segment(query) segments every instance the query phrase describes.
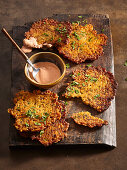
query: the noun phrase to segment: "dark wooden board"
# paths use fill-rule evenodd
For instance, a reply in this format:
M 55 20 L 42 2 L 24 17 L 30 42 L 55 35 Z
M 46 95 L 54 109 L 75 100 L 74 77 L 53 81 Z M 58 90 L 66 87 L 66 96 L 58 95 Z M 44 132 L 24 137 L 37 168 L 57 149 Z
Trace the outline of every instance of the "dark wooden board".
M 97 60 L 93 62 L 86 62 L 79 65 L 73 63 L 65 59 L 61 56 L 65 63 L 69 63 L 70 67 L 67 71 L 64 79 L 57 85 L 51 88 L 50 90 L 58 93 L 60 99 L 68 102 L 68 105 L 66 107 L 68 112 L 66 116 L 67 120 L 70 124 L 68 132 L 68 136 L 62 141 L 55 145 L 80 144 L 104 144 L 112 146 L 116 146 L 116 123 L 115 102 L 115 98 L 112 102 L 111 105 L 105 112 L 101 113 L 96 113 L 98 112 L 82 103 L 81 99 L 74 99 L 68 100 L 62 97 L 62 93 L 64 92 L 66 83 L 71 80 L 70 74 L 74 70 L 81 67 L 85 64 L 91 63 L 96 66 L 100 65 L 108 70 L 114 74 L 114 63 L 113 50 L 111 33 L 110 28 L 110 24 L 108 15 L 100 15 L 84 14 L 82 19 L 78 19 L 78 15 L 67 15 L 62 14 L 58 15 L 53 15 L 52 18 L 57 19 L 62 21 L 66 20 L 67 21 L 74 21 L 87 19 L 87 22 L 93 24 L 94 28 L 100 33 L 104 28 L 104 32 L 108 37 L 107 46 L 104 47 L 104 55 Z M 16 92 L 20 90 L 26 90 L 31 91 L 37 88 L 29 84 L 25 77 L 24 72 L 25 61 L 22 58 L 16 49 L 13 46 L 12 55 L 12 100 Z M 84 110 L 89 110 L 92 114 L 104 119 L 108 121 L 110 125 L 99 128 L 95 128 L 91 129 L 87 127 L 83 127 L 75 124 L 73 120 L 70 117 L 73 112 L 78 112 Z M 40 144 L 39 142 L 33 141 L 30 139 L 26 139 L 20 136 L 18 132 L 13 125 L 15 120 L 10 116 L 10 137 L 9 146 L 39 146 Z M 28 30 L 31 24 L 27 24 L 19 27 L 13 27 L 13 37 L 16 42 L 22 47 L 22 41 L 24 37 L 24 32 Z M 58 53 L 56 49 L 41 50 L 34 50 L 27 56 L 30 56 L 35 53 L 41 51 L 50 51 Z

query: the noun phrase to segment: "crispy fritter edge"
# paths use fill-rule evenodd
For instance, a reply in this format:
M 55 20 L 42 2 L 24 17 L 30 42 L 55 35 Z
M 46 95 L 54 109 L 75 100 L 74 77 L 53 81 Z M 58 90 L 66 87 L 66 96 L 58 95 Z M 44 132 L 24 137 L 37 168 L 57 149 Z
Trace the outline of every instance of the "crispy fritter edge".
M 45 146 L 48 146 L 54 144 L 52 143 L 57 143 L 66 137 L 67 137 L 67 131 L 69 127 L 69 123 L 65 121 L 67 120 L 63 119 L 62 119 L 59 121 L 60 125 L 61 123 L 63 127 L 63 124 L 62 123 L 66 124 L 66 128 L 63 132 L 62 130 L 62 136 L 61 135 L 60 133 L 61 138 L 60 136 L 57 140 L 57 141 L 51 143 L 49 140 L 47 143 L 43 144 L 41 141 L 41 139 L 40 134 L 35 133 L 31 135 L 31 139 L 33 140 L 37 140 Z M 57 122 L 57 121 L 53 124 L 54 126 Z M 59 130 L 58 131 L 59 133 Z M 58 141 L 58 139 L 59 139 L 59 140 Z

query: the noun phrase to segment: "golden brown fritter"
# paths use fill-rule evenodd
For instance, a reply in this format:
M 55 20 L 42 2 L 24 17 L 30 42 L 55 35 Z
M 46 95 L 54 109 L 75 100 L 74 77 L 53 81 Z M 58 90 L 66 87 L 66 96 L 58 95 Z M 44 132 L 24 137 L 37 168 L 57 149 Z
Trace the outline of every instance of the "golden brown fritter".
M 99 112 L 101 112 L 107 109 L 111 103 L 111 101 L 114 97 L 116 93 L 117 84 L 112 73 L 108 72 L 103 68 L 100 66 L 96 67 L 92 66 L 91 67 L 87 67 L 84 69 L 74 70 L 72 78 L 73 76 L 74 81 L 70 82 L 67 87 L 64 95 L 66 98 L 70 98 L 73 97 L 73 98 L 77 97 L 77 98 L 81 97 L 82 101 L 86 104 L 89 105 L 95 109 Z
M 88 112 L 85 112 L 73 113 L 72 117 L 77 124 L 90 127 L 90 128 L 97 127 L 95 126 L 101 127 L 103 125 L 108 125 L 108 122 L 107 121 L 97 117 L 91 115 L 91 113 L 87 111 Z
M 41 21 L 41 20 L 37 22 L 34 22 L 32 26 L 29 31 L 25 33 L 25 35 L 26 39 L 30 39 L 30 37 L 34 37 L 37 41 L 37 42 L 40 46 L 41 43 L 42 45 L 46 43 L 46 44 L 59 45 L 62 43 L 66 43 L 69 35 L 71 31 L 71 23 L 67 22 L 58 22 L 57 20 L 51 19 L 46 18 Z
M 40 131 L 39 134 L 32 135 L 32 139 L 34 140 L 35 139 L 37 140 L 41 143 L 46 146 L 53 144 L 51 143 L 56 143 L 63 139 L 67 136 L 66 131 L 68 130 L 69 124 L 70 123 L 68 123 L 63 119 L 59 120 L 61 121 L 56 121 L 53 125 L 48 127 L 44 130 Z
M 63 103 L 60 102 L 62 101 L 58 101 L 58 95 L 48 90 L 44 92 L 42 92 L 38 90 L 39 91 L 34 91 L 33 93 L 21 91 L 18 93 L 14 99 L 14 103 L 15 103 L 14 109 L 8 109 L 8 112 L 16 118 L 15 124 L 16 130 L 17 128 L 20 132 L 25 131 L 38 131 L 43 129 L 48 126 L 52 125 L 56 120 L 60 120 L 63 117 L 65 117 L 65 107 Z
M 102 34 L 97 34 L 96 30 L 94 30 L 92 25 L 90 24 L 89 24 L 85 26 L 79 25 L 78 23 L 74 23 L 72 27 L 72 31 L 71 32 L 70 37 L 67 44 L 63 44 L 59 47 L 58 48 L 59 53 L 62 54 L 63 54 L 63 56 L 74 62 L 78 64 L 83 62 L 86 60 L 94 60 L 99 59 L 97 58 L 103 54 L 103 45 L 106 45 L 107 37 L 106 35 Z
M 66 136 L 66 132 L 68 129 L 69 125 L 70 124 L 65 121 L 65 105 L 62 101 L 58 100 L 58 95 L 48 90 L 44 92 L 41 92 L 40 90 L 36 90 L 31 93 L 27 91 L 21 91 L 17 93 L 15 98 L 14 99 L 14 105 L 15 103 L 14 109 L 8 109 L 8 112 L 13 115 L 16 119 L 15 120 L 15 126 L 17 130 L 19 130 L 20 134 L 25 137 L 30 137 L 30 138 L 39 140 L 43 145 L 47 146 L 53 144 L 51 143 L 56 143 L 61 140 Z

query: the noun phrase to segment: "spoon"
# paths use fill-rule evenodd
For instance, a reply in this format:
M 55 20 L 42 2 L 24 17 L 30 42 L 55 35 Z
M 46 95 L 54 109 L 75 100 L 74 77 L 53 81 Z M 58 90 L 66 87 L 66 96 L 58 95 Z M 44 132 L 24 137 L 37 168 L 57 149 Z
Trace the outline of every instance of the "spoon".
M 15 44 L 15 46 L 21 54 L 28 64 L 33 68 L 33 72 L 32 73 L 33 77 L 37 82 L 36 77 L 37 73 L 39 72 L 40 68 L 35 68 L 31 61 L 30 61 L 28 57 L 21 49 L 17 44 L 12 38 L 6 30 L 5 28 L 2 28 L 3 33 L 8 37 L 13 44 L 14 46 Z

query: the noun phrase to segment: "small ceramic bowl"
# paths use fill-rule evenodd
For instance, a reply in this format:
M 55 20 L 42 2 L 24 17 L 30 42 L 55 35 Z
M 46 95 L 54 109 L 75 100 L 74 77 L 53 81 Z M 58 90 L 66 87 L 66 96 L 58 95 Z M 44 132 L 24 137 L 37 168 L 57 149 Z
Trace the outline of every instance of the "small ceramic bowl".
M 56 80 L 53 82 L 49 84 L 40 84 L 34 80 L 30 78 L 28 69 L 29 67 L 29 66 L 27 63 L 25 66 L 25 70 L 24 68 L 26 78 L 27 78 L 30 83 L 38 87 L 45 89 L 47 89 L 55 85 L 60 82 L 63 78 L 65 74 L 66 70 L 66 67 L 64 62 L 57 54 L 49 52 L 40 52 L 38 53 L 37 53 L 33 55 L 29 58 L 33 64 L 39 62 L 51 62 L 55 64 L 59 68 L 61 72 L 61 76 Z

